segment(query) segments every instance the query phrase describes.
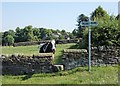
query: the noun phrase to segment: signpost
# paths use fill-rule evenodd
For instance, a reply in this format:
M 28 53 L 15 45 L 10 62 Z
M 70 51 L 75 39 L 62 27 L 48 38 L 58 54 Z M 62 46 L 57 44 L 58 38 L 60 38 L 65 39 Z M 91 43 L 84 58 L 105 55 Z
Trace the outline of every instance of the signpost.
M 99 24 L 97 22 L 93 21 L 90 20 L 90 17 L 89 20 L 90 21 L 84 21 L 80 23 L 81 26 L 88 27 L 88 42 L 89 42 L 88 46 L 89 50 L 88 55 L 88 70 L 90 73 L 91 65 L 91 31 L 90 27 L 93 26 L 97 26 Z

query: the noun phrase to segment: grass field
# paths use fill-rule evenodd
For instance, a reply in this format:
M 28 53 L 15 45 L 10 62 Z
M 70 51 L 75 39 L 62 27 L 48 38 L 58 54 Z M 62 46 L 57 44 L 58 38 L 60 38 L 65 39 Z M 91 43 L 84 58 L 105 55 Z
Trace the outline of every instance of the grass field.
M 87 70 L 87 67 L 79 67 L 71 70 L 58 72 L 57 73 L 45 74 L 41 73 L 43 74 L 39 74 L 23 75 L 16 76 L 8 75 L 4 75 L 2 79 L 2 83 L 5 84 L 114 84 L 118 83 L 118 67 L 117 65 L 115 66 L 110 66 L 96 67 L 92 67 L 90 74 Z M 5 54 L 12 54 L 16 53 L 29 54 L 39 54 L 38 51 L 38 46 L 36 45 L 32 46 L 28 46 L 12 47 L 2 47 L 2 53 Z M 58 46 L 57 44 L 56 50 L 55 59 L 54 63 L 56 64 L 60 63 L 60 58 L 62 55 L 62 50 L 68 48 L 72 47 L 72 46 L 76 44 L 59 44 Z
M 9 47 L 10 46 L 2 47 L 2 54 L 39 54 L 39 50 L 38 45 L 35 45 L 31 46 L 25 46 L 13 47 L 11 46 Z M 56 45 L 56 50 L 54 62 L 55 64 L 59 64 L 61 60 L 62 53 L 63 49 L 71 48 L 69 47 L 76 45 L 73 43 L 69 43 L 71 44 L 60 44 Z

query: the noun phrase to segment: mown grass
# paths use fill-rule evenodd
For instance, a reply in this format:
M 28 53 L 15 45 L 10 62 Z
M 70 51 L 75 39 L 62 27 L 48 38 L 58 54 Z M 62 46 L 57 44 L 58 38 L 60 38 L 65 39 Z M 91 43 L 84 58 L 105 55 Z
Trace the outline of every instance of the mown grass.
M 43 73 L 37 74 L 21 75 L 17 76 L 9 75 L 4 75 L 2 79 L 2 83 L 5 84 L 117 84 L 118 82 L 118 67 L 117 65 L 115 66 L 110 66 L 96 67 L 92 67 L 90 74 L 87 70 L 87 67 L 81 67 L 66 71 L 63 71 L 55 73 L 49 73 L 45 74 Z M 39 54 L 38 51 L 38 45 L 33 45 L 35 46 L 27 46 L 11 47 L 2 47 L 2 54 L 12 54 L 16 53 L 29 54 Z M 63 49 L 69 48 L 73 46 L 73 48 L 75 44 L 60 44 L 56 46 L 56 50 L 54 63 L 56 64 L 60 64 L 61 60 L 62 53 Z M 120 66 L 119 67 L 120 69 Z

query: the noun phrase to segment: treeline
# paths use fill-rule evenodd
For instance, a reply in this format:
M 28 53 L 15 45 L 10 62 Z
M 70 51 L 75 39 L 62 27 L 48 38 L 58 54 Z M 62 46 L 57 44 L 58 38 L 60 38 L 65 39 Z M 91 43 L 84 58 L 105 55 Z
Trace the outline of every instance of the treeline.
M 90 19 L 94 21 L 97 21 L 98 23 L 98 25 L 97 26 L 91 27 L 92 46 L 97 46 L 95 47 L 102 46 L 120 46 L 120 23 L 119 25 L 120 19 L 120 14 L 116 15 L 118 16 L 110 15 L 100 6 L 94 10 L 91 14 Z M 80 48 L 87 48 L 88 44 L 88 29 L 87 27 L 83 27 L 79 24 L 83 21 L 88 21 L 88 16 L 84 15 L 86 14 L 82 14 L 80 15 L 79 15 L 77 20 L 78 24 L 77 23 L 78 28 L 74 29 L 72 33 L 73 33 L 73 35 L 79 38 L 82 38 L 82 42 L 78 45 L 80 45 Z
M 79 45 L 80 45 L 80 48 L 87 48 L 88 44 L 88 28 L 86 27 L 81 26 L 80 23 L 84 21 L 88 21 L 88 16 L 87 16 L 84 14 L 80 14 L 77 19 L 78 25 L 77 23 L 77 28 L 76 28 L 71 32 L 73 33 L 67 32 L 64 30 L 57 30 L 42 28 L 37 28 L 33 27 L 30 25 L 23 28 L 16 27 L 15 31 L 11 30 L 0 33 L 0 37 L 2 38 L 0 42 L 3 42 L 0 44 L 5 45 L 12 45 L 13 43 L 24 42 L 28 42 L 44 40 L 57 39 L 73 39 L 78 38 L 82 39 L 82 40 Z M 118 23 L 119 23 L 120 19 L 120 14 L 116 15 L 118 16 L 110 15 L 100 6 L 94 10 L 91 14 L 90 19 L 99 23 L 97 24 L 99 25 L 92 27 L 91 28 L 92 35 L 91 33 L 92 41 L 92 46 L 112 46 L 120 46 L 120 27 Z
M 42 28 L 32 28 L 34 27 L 30 25 L 23 28 L 19 28 L 18 26 L 15 30 L 16 31 L 12 30 L 6 31 L 2 33 L 1 32 L 2 38 L 2 45 L 6 46 L 9 45 L 9 46 L 15 44 L 13 43 L 24 42 L 30 42 L 44 40 L 58 39 L 56 40 L 63 39 L 73 39 L 74 37 L 72 33 L 68 32 L 64 31 L 66 30 L 60 30 L 62 31 L 58 30 L 57 30 Z

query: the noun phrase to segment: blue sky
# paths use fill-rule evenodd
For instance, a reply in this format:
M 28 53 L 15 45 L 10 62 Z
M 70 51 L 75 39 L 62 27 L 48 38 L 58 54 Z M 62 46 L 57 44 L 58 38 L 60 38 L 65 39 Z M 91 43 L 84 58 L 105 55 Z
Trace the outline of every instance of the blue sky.
M 111 14 L 117 15 L 118 13 L 118 3 L 116 2 L 3 2 L 2 5 L 2 19 L 1 18 L 0 20 L 2 20 L 2 30 L 1 28 L 0 31 L 5 31 L 11 29 L 15 30 L 17 26 L 18 27 L 23 28 L 28 25 L 32 25 L 34 27 L 42 27 L 50 29 L 58 29 L 60 30 L 65 29 L 67 31 L 72 32 L 73 29 L 78 28 L 76 27 L 77 21 L 76 23 L 78 15 L 83 14 L 90 16 L 91 12 L 93 12 L 99 5 L 103 7 L 108 13 L 108 14 L 113 15 Z

